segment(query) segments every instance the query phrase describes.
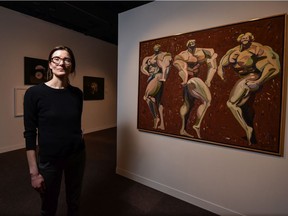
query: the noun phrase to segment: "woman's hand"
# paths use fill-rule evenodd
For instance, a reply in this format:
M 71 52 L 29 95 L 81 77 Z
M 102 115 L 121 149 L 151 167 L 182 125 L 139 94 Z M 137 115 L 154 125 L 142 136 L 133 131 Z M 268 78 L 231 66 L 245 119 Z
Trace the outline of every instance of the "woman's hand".
M 45 185 L 43 176 L 42 175 L 38 173 L 39 174 L 31 174 L 31 184 L 34 189 L 40 193 L 44 193 L 45 189 Z

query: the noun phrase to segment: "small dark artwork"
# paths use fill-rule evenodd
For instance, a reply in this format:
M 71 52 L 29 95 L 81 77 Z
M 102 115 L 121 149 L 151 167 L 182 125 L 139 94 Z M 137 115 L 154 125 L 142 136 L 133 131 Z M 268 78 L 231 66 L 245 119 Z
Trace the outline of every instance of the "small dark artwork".
M 83 79 L 83 86 L 84 100 L 103 100 L 104 98 L 104 78 L 92 77 L 84 76 Z
M 28 57 L 24 57 L 24 73 L 25 71 L 24 84 L 27 85 L 33 85 L 48 81 L 47 80 L 47 76 L 48 62 L 47 60 L 39 59 Z

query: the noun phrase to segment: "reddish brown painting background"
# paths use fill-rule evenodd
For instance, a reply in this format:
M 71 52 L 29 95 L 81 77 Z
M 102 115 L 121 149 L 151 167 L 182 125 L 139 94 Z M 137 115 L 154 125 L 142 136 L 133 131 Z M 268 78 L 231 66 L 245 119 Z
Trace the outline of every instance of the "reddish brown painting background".
M 282 96 L 286 91 L 283 85 L 284 76 L 283 67 L 285 27 L 286 14 L 277 16 L 219 27 L 193 32 L 146 41 L 140 42 L 138 107 L 138 121 L 137 126 L 139 130 L 187 139 L 231 147 L 238 148 L 270 154 L 281 155 L 283 150 L 283 143 L 281 143 L 281 136 L 284 136 L 284 128 L 282 120 L 285 121 L 282 111 L 285 101 L 282 101 Z M 170 52 L 172 57 L 187 49 L 186 44 L 189 39 L 196 39 L 196 46 L 200 48 L 213 48 L 218 55 L 217 60 L 218 65 L 221 58 L 228 50 L 238 45 L 237 38 L 239 35 L 250 31 L 255 36 L 255 42 L 270 46 L 279 55 L 281 66 L 281 70 L 280 75 L 265 83 L 262 89 L 257 92 L 251 100 L 251 105 L 255 109 L 254 126 L 257 144 L 249 145 L 247 141 L 245 132 L 233 116 L 231 112 L 226 105 L 231 89 L 239 78 L 239 75 L 230 67 L 224 68 L 225 78 L 223 82 L 216 73 L 211 83 L 210 89 L 212 97 L 211 105 L 207 111 L 201 125 L 201 134 L 202 138 L 198 139 L 195 132 L 192 127 L 195 122 L 195 114 L 199 104 L 197 100 L 195 104 L 190 116 L 188 123 L 187 132 L 195 136 L 195 138 L 189 138 L 179 134 L 181 126 L 181 120 L 179 112 L 180 108 L 183 103 L 183 89 L 180 83 L 182 82 L 177 70 L 172 64 L 169 75 L 164 85 L 163 95 L 161 100 L 164 107 L 164 114 L 165 130 L 153 129 L 153 119 L 146 102 L 143 99 L 148 77 L 140 72 L 140 68 L 143 58 L 153 54 L 153 46 L 160 43 L 162 51 Z M 207 71 L 207 67 L 203 64 L 200 69 L 200 78 L 206 79 Z

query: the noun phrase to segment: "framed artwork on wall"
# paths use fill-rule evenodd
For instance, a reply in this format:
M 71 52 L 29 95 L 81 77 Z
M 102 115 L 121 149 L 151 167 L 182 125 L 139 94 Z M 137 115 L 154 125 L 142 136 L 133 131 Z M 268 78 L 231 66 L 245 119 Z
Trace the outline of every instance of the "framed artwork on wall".
M 139 78 L 137 127 L 140 131 L 153 133 L 222 146 L 268 154 L 279 156 L 283 155 L 285 128 L 287 77 L 287 71 L 285 71 L 285 49 L 287 45 L 285 39 L 287 20 L 287 14 L 275 16 L 248 21 L 160 38 L 139 42 Z
M 35 85 L 40 83 L 45 82 L 48 80 L 48 76 L 47 72 L 48 66 L 48 61 L 46 60 L 28 57 L 24 57 L 24 84 L 27 85 Z
M 28 88 L 26 87 L 16 87 L 18 88 L 14 88 L 14 115 L 15 117 L 19 117 L 23 116 L 24 112 L 23 114 L 24 97 L 25 93 Z
M 83 79 L 83 88 L 84 100 L 103 100 L 104 98 L 104 78 L 94 77 L 84 76 Z

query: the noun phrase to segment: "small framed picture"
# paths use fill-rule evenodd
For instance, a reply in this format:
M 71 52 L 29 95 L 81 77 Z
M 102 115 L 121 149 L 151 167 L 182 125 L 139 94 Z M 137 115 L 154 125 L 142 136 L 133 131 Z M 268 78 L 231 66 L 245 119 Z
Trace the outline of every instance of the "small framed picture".
M 83 76 L 83 88 L 84 100 L 103 100 L 104 98 L 104 78 Z
M 14 89 L 14 115 L 15 117 L 19 117 L 23 116 L 24 112 L 23 109 L 24 101 L 24 97 L 25 93 L 28 88 L 26 87 L 18 87 Z
M 24 84 L 27 85 L 35 85 L 40 83 L 45 82 L 48 80 L 48 76 L 47 72 L 48 68 L 48 61 L 46 60 L 28 57 L 24 57 Z

